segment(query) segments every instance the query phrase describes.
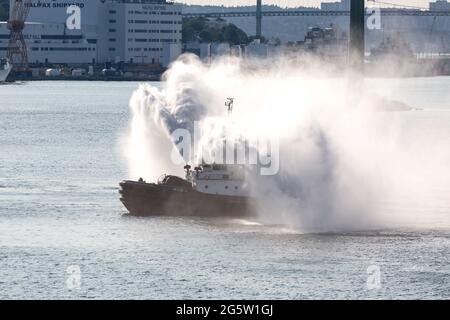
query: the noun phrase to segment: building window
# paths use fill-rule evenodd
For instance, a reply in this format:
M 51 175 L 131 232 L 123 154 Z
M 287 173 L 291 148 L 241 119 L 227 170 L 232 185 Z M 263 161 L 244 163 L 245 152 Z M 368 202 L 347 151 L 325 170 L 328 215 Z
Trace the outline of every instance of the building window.
M 109 29 L 108 31 L 112 33 L 116 32 L 116 29 Z
M 110 18 L 109 23 L 116 23 L 116 20 L 115 19 L 111 19 Z
M 116 49 L 114 48 L 109 48 L 109 51 L 116 51 Z
M 52 47 L 51 46 L 50 51 L 87 51 L 87 48 L 76 48 L 60 47 Z M 48 51 L 48 48 L 45 48 L 46 51 Z

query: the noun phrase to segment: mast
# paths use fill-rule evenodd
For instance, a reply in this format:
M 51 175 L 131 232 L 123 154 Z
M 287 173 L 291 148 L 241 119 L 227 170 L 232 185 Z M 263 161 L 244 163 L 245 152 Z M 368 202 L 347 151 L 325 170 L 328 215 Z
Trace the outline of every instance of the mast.
M 226 100 L 225 105 L 228 109 L 228 113 L 230 116 L 233 110 L 234 102 L 234 98 L 227 98 L 227 102 Z
M 352 68 L 355 72 L 364 72 L 365 43 L 365 37 L 364 33 L 365 29 L 365 0 L 351 0 L 350 15 L 350 25 L 349 48 L 349 63 Z
M 257 39 L 261 39 L 262 33 L 262 0 L 257 0 L 256 13 L 256 37 Z

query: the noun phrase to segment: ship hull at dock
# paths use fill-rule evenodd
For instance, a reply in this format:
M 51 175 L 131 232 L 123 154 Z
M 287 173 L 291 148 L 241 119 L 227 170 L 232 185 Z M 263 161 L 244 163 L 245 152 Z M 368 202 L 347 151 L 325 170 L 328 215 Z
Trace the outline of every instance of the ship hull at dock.
M 10 69 L 4 69 L 0 70 L 0 83 L 5 82 L 10 72 Z
M 120 185 L 121 201 L 131 215 L 138 216 L 177 216 L 220 217 L 250 217 L 256 214 L 254 199 L 247 197 L 227 196 L 202 193 L 192 189 L 175 187 L 157 184 L 131 181 L 123 181 Z
M 11 65 L 9 63 L 3 64 L 4 63 L 0 64 L 0 83 L 5 82 L 8 76 L 12 69 Z

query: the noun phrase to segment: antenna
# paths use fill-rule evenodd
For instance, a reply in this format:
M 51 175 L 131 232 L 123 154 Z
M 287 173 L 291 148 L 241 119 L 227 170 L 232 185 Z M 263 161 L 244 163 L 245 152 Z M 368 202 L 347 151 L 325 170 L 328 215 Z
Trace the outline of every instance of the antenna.
M 228 107 L 228 113 L 231 114 L 233 110 L 234 100 L 234 98 L 227 98 L 227 101 L 225 102 L 225 106 Z

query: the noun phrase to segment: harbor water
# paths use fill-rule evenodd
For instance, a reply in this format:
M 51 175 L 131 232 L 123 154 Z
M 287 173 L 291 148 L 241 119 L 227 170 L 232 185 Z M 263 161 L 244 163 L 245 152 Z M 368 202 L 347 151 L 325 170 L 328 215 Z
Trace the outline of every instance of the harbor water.
M 396 202 L 388 208 L 380 207 L 384 214 L 410 214 L 411 224 L 377 227 L 361 230 L 331 230 L 321 233 L 304 232 L 288 225 L 264 223 L 258 220 L 190 218 L 137 218 L 128 216 L 119 200 L 118 183 L 129 175 L 121 144 L 130 120 L 129 99 L 140 83 L 134 82 L 101 82 L 39 81 L 0 85 L 0 299 L 232 299 L 346 299 L 450 299 L 450 185 L 440 185 L 417 205 L 414 198 Z M 413 107 L 414 111 L 404 113 L 401 128 L 433 136 L 450 145 L 450 77 L 407 79 L 372 79 L 381 95 L 384 87 L 394 94 L 395 98 Z M 426 224 L 416 223 L 422 215 L 433 216 Z M 447 161 L 448 150 L 443 152 L 443 161 Z

